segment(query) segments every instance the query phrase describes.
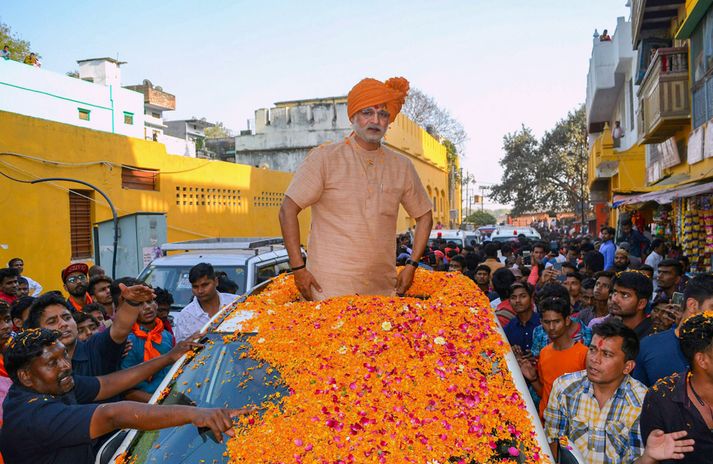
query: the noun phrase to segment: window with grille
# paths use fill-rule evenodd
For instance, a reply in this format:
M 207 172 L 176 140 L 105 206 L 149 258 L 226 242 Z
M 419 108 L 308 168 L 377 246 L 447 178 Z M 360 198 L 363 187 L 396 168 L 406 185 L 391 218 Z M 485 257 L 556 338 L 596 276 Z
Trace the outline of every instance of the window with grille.
M 124 124 L 131 125 L 133 125 L 134 121 L 134 114 L 130 112 L 124 112 Z
M 122 166 L 122 188 L 129 189 L 142 190 L 159 191 L 159 171 L 149 169 L 126 166 Z
M 71 249 L 72 259 L 92 258 L 91 215 L 91 203 L 93 195 L 93 191 L 81 190 L 70 190 L 69 195 Z
M 80 120 L 90 121 L 90 115 L 91 111 L 86 109 L 80 108 L 78 108 L 78 116 Z

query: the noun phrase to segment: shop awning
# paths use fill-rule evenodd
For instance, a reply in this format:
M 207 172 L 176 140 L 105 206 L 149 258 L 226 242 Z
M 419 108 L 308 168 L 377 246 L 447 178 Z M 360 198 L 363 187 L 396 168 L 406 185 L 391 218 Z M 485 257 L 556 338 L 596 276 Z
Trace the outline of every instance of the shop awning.
M 660 204 L 670 204 L 674 199 L 690 197 L 706 193 L 713 192 L 713 182 L 703 183 L 704 184 L 689 185 L 658 191 L 639 194 L 627 195 L 614 195 L 612 207 L 617 208 L 621 206 L 640 203 L 653 202 Z

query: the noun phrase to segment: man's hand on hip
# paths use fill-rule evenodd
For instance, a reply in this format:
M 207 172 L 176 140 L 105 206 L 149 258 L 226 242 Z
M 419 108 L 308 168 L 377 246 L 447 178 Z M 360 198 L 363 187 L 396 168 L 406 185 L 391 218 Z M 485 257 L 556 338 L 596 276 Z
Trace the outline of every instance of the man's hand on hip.
M 322 289 L 312 274 L 307 269 L 303 268 L 293 273 L 296 285 L 298 289 L 304 298 L 309 301 L 313 301 L 312 288 L 313 286 L 317 291 L 321 293 Z
M 406 265 L 397 276 L 396 289 L 396 295 L 403 296 L 407 292 L 411 285 L 413 281 L 415 272 L 415 267 L 411 265 Z

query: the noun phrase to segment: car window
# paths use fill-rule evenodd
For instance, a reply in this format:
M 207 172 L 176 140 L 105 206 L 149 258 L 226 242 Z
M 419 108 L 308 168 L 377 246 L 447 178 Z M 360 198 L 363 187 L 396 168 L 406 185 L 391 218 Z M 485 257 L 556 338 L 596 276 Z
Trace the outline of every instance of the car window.
M 188 277 L 190 270 L 190 266 L 160 266 L 150 265 L 142 274 L 138 279 L 147 283 L 153 287 L 160 287 L 170 292 L 174 299 L 174 307 L 179 309 L 186 305 L 192 300 L 193 296 L 190 282 Z M 246 291 L 245 276 L 245 266 L 213 266 L 216 272 L 225 272 L 230 280 L 234 281 L 238 286 L 238 294 L 242 294 Z
M 222 334 L 210 334 L 205 348 L 183 367 L 181 374 L 169 385 L 170 391 L 160 404 L 186 404 L 193 401 L 198 407 L 240 408 L 259 404 L 289 394 L 277 371 L 264 362 L 249 358 L 253 334 L 242 335 L 234 341 L 225 342 Z M 195 426 L 188 425 L 156 431 L 138 433 L 129 448 L 130 462 L 143 463 L 228 463 L 225 453 L 225 444 L 217 444 L 209 438 L 202 437 Z
M 289 261 L 285 260 L 286 261 L 279 262 L 276 266 L 277 273 L 280 274 L 285 273 L 290 271 L 290 268 Z
M 255 284 L 257 285 L 273 278 L 280 272 L 276 269 L 276 265 L 274 261 L 269 263 L 261 263 L 257 265 L 256 278 Z

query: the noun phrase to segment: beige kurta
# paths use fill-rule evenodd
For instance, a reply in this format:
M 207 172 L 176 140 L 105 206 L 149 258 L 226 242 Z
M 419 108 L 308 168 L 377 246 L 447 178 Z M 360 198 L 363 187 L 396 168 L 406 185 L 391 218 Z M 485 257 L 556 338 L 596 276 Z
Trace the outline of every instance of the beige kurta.
M 396 224 L 400 203 L 411 217 L 417 218 L 431 210 L 432 205 L 412 163 L 405 157 L 383 146 L 375 151 L 363 150 L 352 137 L 338 143 L 319 146 L 311 151 L 296 173 L 286 193 L 300 208 L 312 207 L 312 219 L 308 250 L 307 268 L 323 289 L 322 294 L 313 290 L 314 297 L 319 300 L 336 296 L 353 294 L 368 295 L 393 295 L 396 282 Z

